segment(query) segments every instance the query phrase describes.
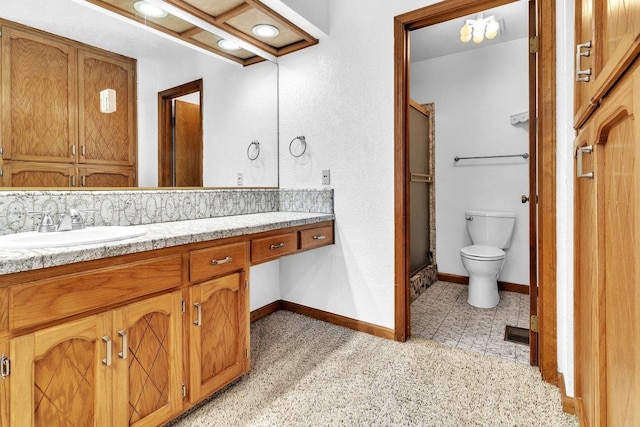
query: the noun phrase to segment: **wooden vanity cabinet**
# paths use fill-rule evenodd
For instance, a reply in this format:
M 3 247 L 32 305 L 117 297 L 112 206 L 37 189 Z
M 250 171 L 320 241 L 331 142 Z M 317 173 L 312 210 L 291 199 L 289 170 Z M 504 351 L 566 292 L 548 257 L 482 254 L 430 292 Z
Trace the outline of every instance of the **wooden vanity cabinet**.
M 182 411 L 182 292 L 174 292 L 151 298 L 116 309 L 68 322 L 10 340 L 11 376 L 10 426 L 90 425 L 107 426 L 159 425 Z
M 189 287 L 188 292 L 189 309 L 185 325 L 188 329 L 189 353 L 189 401 L 193 404 L 205 398 L 248 371 L 250 366 L 249 351 L 249 326 L 250 322 L 247 271 L 248 271 L 248 246 L 246 242 L 237 243 L 194 251 L 190 252 L 190 280 L 197 283 Z
M 217 241 L 205 242 L 3 276 L 0 286 L 0 374 L 8 374 L 0 382 L 0 426 L 129 426 L 162 425 L 247 372 L 250 367 L 249 263 L 252 238 L 293 237 L 292 247 L 297 251 L 309 249 L 316 244 L 333 244 L 333 221 L 310 226 L 304 226 Z M 5 355 L 10 362 L 2 366 Z

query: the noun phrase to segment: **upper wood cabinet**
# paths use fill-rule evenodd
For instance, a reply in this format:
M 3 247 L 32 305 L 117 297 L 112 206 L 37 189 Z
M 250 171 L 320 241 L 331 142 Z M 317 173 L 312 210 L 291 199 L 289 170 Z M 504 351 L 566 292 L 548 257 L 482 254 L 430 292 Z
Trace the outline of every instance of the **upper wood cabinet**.
M 602 99 L 633 61 L 640 50 L 640 0 L 575 0 L 576 27 L 575 32 L 575 69 L 574 128 L 580 128 L 595 109 Z
M 137 146 L 136 127 L 136 61 L 20 25 L 0 20 L 2 35 L 0 46 L 0 72 L 2 87 L 0 113 L 2 119 L 0 135 L 0 186 L 54 187 L 94 186 L 123 187 L 136 185 L 135 171 Z M 105 89 L 114 89 L 116 94 L 116 112 L 102 113 L 100 107 L 100 92 Z M 108 170 L 116 167 L 128 169 Z
M 112 57 L 79 49 L 78 56 L 79 141 L 78 158 L 79 163 L 92 163 L 116 165 L 133 165 L 135 161 L 136 148 L 135 139 L 135 69 L 135 62 Z M 100 112 L 100 92 L 106 89 L 114 89 L 116 93 L 116 111 L 108 114 Z
M 76 81 L 77 71 L 76 48 L 60 40 L 23 29 L 13 28 L 7 25 L 2 25 L 1 51 L 2 101 L 2 157 L 6 160 L 14 160 L 60 162 L 66 163 L 75 161 L 73 150 L 77 136 L 77 110 Z

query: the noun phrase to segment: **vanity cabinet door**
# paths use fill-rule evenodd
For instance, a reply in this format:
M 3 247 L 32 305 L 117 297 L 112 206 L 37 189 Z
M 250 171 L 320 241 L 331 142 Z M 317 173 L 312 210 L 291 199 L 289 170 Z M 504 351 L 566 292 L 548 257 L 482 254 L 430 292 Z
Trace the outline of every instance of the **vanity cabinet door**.
M 126 166 L 108 166 L 98 165 L 78 168 L 78 186 L 85 187 L 133 187 L 137 186 L 137 182 L 134 168 Z
M 61 188 L 73 186 L 75 179 L 75 167 L 69 164 L 51 163 L 12 161 L 7 161 L 2 165 L 3 173 L 0 177 L 0 185 L 6 187 L 52 187 Z
M 102 339 L 109 336 L 111 325 L 110 313 L 102 315 L 96 315 L 39 331 L 10 340 L 11 374 L 6 378 L 10 383 L 10 425 L 14 427 L 23 426 L 112 426 L 111 408 L 112 382 L 110 343 Z
M 3 149 L 2 156 L 4 160 L 23 161 L 37 161 L 67 163 L 75 161 L 74 147 L 76 143 L 77 127 L 75 111 L 77 111 L 76 94 L 76 49 L 66 43 L 47 36 L 39 32 L 2 25 L 1 54 L 2 102 L 0 103 L 2 122 L 2 129 L 0 145 Z
M 192 286 L 190 292 L 191 307 L 189 311 L 190 333 L 190 402 L 194 403 L 211 394 L 248 371 L 249 367 L 249 311 L 245 275 L 241 273 L 236 273 Z
M 129 166 L 134 165 L 136 149 L 135 124 L 135 78 L 134 71 L 135 63 L 131 60 L 119 59 L 114 56 L 106 56 L 86 50 L 78 49 L 78 92 L 79 114 L 79 145 L 78 162 L 89 164 L 103 164 Z M 116 96 L 116 111 L 109 113 L 101 112 L 100 92 L 106 89 L 114 89 Z
M 574 127 L 577 129 L 583 126 L 590 115 L 594 112 L 601 101 L 633 62 L 640 49 L 640 0 L 575 0 L 576 25 L 575 36 L 574 117 Z
M 153 425 L 160 425 L 167 421 L 182 410 L 182 291 L 178 291 L 145 300 L 114 311 L 114 329 L 111 335 L 115 341 L 113 353 L 115 369 L 114 408 L 114 426 Z

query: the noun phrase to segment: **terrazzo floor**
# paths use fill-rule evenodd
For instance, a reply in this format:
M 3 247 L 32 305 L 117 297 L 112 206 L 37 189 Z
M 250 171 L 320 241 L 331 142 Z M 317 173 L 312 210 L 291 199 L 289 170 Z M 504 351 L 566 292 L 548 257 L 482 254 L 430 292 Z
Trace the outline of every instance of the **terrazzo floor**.
M 411 320 L 412 336 L 425 338 L 448 346 L 471 350 L 479 353 L 529 365 L 529 345 L 504 341 L 506 325 L 529 328 L 529 295 L 500 291 L 500 303 L 493 309 L 480 309 L 467 304 L 467 286 L 443 281 L 438 281 L 433 284 L 411 304 Z

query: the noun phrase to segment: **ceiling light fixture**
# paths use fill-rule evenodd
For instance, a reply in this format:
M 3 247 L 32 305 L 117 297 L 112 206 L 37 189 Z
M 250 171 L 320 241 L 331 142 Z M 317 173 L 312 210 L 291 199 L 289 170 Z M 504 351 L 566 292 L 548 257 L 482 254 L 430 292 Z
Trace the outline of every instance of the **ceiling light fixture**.
M 219 47 L 225 50 L 229 51 L 233 51 L 240 50 L 241 48 L 238 44 L 233 41 L 225 39 L 221 39 L 217 43 Z
M 464 44 L 472 40 L 477 44 L 481 43 L 485 38 L 490 39 L 494 39 L 500 32 L 500 24 L 495 16 L 490 16 L 484 19 L 481 12 L 476 19 L 467 19 L 462 27 L 460 31 L 460 39 Z
M 134 8 L 140 13 L 148 17 L 155 18 L 160 18 L 165 17 L 169 14 L 164 10 L 143 0 L 139 0 L 134 3 Z
M 276 37 L 279 33 L 279 29 L 273 25 L 267 24 L 260 24 L 252 27 L 252 32 L 259 37 L 270 38 Z

